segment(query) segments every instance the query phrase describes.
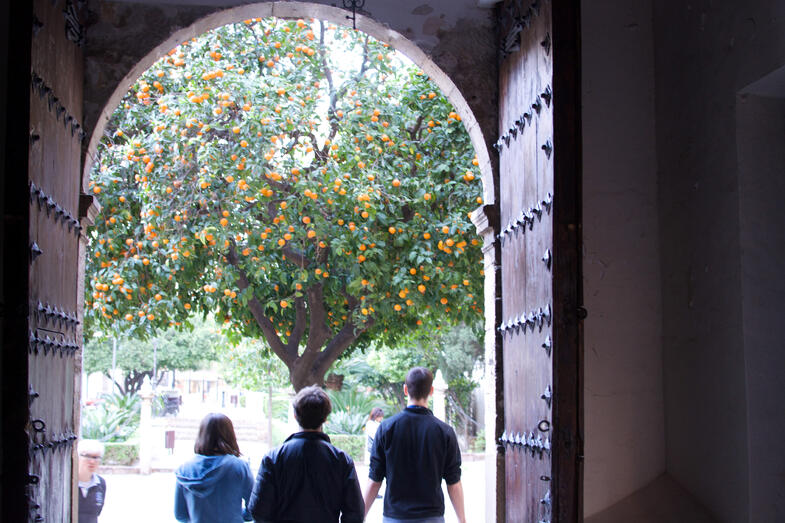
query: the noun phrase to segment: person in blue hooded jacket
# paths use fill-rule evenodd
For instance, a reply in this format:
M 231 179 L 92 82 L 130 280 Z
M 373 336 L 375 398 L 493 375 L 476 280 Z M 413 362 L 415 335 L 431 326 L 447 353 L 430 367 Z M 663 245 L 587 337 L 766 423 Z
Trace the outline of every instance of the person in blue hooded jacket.
M 253 486 L 253 478 L 248 464 L 239 458 L 240 452 L 231 420 L 223 414 L 210 413 L 202 420 L 194 447 L 195 457 L 177 469 L 174 510 L 176 519 L 181 522 L 194 523 L 235 523 L 252 520 L 243 506 L 247 507 Z

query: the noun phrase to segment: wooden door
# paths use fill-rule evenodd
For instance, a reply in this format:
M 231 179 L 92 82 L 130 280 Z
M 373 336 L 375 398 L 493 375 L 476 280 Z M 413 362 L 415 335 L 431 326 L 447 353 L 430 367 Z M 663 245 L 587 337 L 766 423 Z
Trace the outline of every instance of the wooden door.
M 78 422 L 81 331 L 82 276 L 79 272 L 80 250 L 84 240 L 80 209 L 81 150 L 86 134 L 82 128 L 83 34 L 79 10 L 83 3 L 75 0 L 37 0 L 33 3 L 32 37 L 30 62 L 28 180 L 26 193 L 20 195 L 28 204 L 28 232 L 29 238 L 27 312 L 28 385 L 29 420 L 27 424 L 28 451 L 27 521 L 71 521 L 75 505 L 76 464 L 75 443 L 79 431 Z
M 580 239 L 580 88 L 578 38 L 578 2 L 571 0 L 507 1 L 501 8 L 502 60 L 500 66 L 500 137 L 495 145 L 500 161 L 500 223 L 502 298 L 502 315 L 499 329 L 502 335 L 504 394 L 504 431 L 499 440 L 501 451 L 505 453 L 505 474 L 506 522 L 579 521 L 582 517 L 581 496 L 582 486 L 581 377 L 582 373 Z

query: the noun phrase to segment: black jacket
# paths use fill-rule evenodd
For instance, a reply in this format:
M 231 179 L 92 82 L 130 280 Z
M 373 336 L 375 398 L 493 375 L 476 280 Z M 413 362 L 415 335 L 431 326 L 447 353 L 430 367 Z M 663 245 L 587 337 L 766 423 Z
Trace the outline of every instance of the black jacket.
M 387 478 L 387 487 L 384 498 L 384 516 L 399 519 L 412 519 L 444 516 L 444 502 L 441 486 L 442 478 L 449 485 L 457 483 L 461 477 L 461 455 L 454 429 L 436 418 L 428 408 L 417 406 L 409 406 L 403 411 L 383 421 L 377 431 L 370 458 L 369 478 L 377 483 Z
M 99 481 L 88 488 L 86 497 L 82 494 L 82 488 L 78 488 L 79 492 L 79 504 L 78 508 L 79 518 L 79 523 L 97 523 L 97 519 L 101 512 L 104 504 L 105 499 L 106 485 L 105 481 L 101 476 L 95 475 L 94 477 Z
M 321 432 L 300 432 L 292 435 L 279 447 L 274 449 L 263 458 L 249 503 L 249 510 L 255 521 L 275 523 L 314 522 L 324 523 L 335 522 L 349 523 L 362 523 L 364 516 L 364 503 L 353 461 L 346 453 L 331 444 L 328 436 Z

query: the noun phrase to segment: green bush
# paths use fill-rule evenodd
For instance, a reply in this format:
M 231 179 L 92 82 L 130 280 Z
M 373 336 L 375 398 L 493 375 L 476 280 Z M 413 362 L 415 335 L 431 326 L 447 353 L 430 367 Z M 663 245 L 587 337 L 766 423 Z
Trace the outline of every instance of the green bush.
M 471 451 L 477 453 L 485 451 L 485 447 L 486 443 L 485 438 L 485 431 L 482 429 L 477 432 L 476 436 L 471 444 Z
M 329 436 L 333 445 L 347 453 L 355 462 L 360 463 L 364 461 L 364 452 L 366 440 L 366 435 L 329 434 Z
M 139 444 L 134 442 L 112 442 L 105 444 L 105 450 L 103 462 L 106 465 L 131 465 L 137 461 L 139 457 Z
M 325 432 L 332 434 L 355 435 L 363 434 L 363 427 L 367 420 L 367 415 L 363 413 L 359 412 L 333 411 L 330 415 L 325 424 Z
M 140 419 L 141 403 L 141 398 L 137 394 L 127 395 L 114 393 L 104 395 L 101 402 L 97 405 L 86 407 L 82 410 L 81 425 L 81 437 L 87 439 L 94 439 L 106 442 L 126 441 L 138 428 Z
M 328 390 L 327 392 L 331 400 L 332 408 L 333 412 L 342 411 L 361 414 L 367 417 L 374 407 L 379 407 L 386 411 L 388 407 L 382 399 L 374 395 L 354 390 L 344 390 L 338 391 Z

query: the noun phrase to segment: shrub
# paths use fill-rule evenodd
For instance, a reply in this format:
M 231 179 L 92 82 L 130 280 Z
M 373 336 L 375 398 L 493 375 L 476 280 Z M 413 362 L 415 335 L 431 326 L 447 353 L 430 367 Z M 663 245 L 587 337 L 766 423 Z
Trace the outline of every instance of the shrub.
M 485 438 L 485 431 L 482 429 L 477 432 L 477 435 L 472 442 L 471 447 L 471 451 L 479 453 L 480 452 L 484 452 L 486 443 Z
M 374 407 L 379 407 L 387 412 L 388 407 L 384 401 L 379 398 L 369 394 L 359 392 L 355 390 L 343 390 L 339 391 L 327 390 L 330 397 L 333 412 L 342 411 L 361 414 L 367 417 Z
M 103 463 L 107 465 L 122 465 L 126 466 L 131 465 L 137 461 L 139 457 L 139 444 L 135 442 L 111 442 L 105 444 L 105 451 Z
M 84 409 L 82 413 L 81 426 L 81 437 L 87 439 L 94 439 L 107 442 L 125 441 L 135 432 L 139 425 L 141 406 L 141 401 L 138 395 L 106 394 L 103 398 L 102 403 L 96 406 Z
M 329 436 L 333 445 L 347 453 L 356 462 L 362 462 L 364 459 L 364 452 L 366 439 L 365 435 L 330 434 L 329 434 Z
M 363 434 L 363 428 L 367 419 L 367 415 L 361 412 L 334 411 L 330 415 L 325 424 L 325 431 L 332 434 L 357 435 Z

